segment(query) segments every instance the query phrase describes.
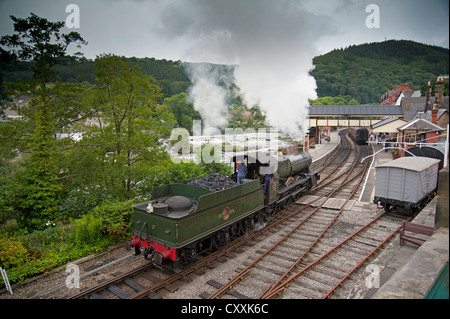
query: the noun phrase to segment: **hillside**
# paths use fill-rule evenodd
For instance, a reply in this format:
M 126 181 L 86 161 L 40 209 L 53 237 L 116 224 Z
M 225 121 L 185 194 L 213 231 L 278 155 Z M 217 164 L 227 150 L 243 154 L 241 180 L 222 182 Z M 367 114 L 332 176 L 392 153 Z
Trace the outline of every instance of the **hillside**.
M 396 85 L 404 82 L 409 83 L 410 87 L 417 90 L 424 84 L 431 80 L 435 80 L 439 74 L 449 74 L 449 50 L 442 48 L 404 40 L 390 40 L 384 42 L 356 45 L 343 49 L 338 49 L 314 58 L 313 62 L 316 67 L 311 73 L 315 78 L 318 86 L 317 93 L 319 97 L 329 96 L 348 95 L 358 100 L 361 104 L 372 103 L 379 103 L 381 95 Z
M 156 79 L 156 83 L 160 87 L 164 97 L 168 97 L 186 91 L 191 84 L 189 79 L 184 70 L 183 64 L 177 61 L 165 60 L 166 59 L 158 60 L 154 58 L 126 58 L 127 61 L 134 63 L 141 67 L 143 72 L 150 75 Z M 95 82 L 94 67 L 94 61 L 85 59 L 81 62 L 76 62 L 68 61 L 60 65 L 56 65 L 54 68 L 56 75 L 62 82 L 68 82 L 79 83 L 83 81 L 87 81 L 94 84 Z M 3 82 L 15 82 L 18 80 L 31 80 L 31 62 L 6 63 L 0 59 L 0 76 L 3 76 Z M 161 99 L 157 102 L 162 103 Z
M 343 49 L 338 49 L 314 58 L 313 62 L 316 67 L 311 73 L 317 81 L 317 93 L 319 97 L 332 96 L 330 97 L 351 96 L 361 104 L 372 103 L 379 103 L 381 95 L 398 84 L 406 82 L 416 91 L 430 80 L 435 80 L 439 74 L 449 74 L 449 49 L 426 45 L 410 41 L 389 40 L 384 42 L 356 45 Z M 165 98 L 186 91 L 191 83 L 184 70 L 185 64 L 178 61 L 162 60 L 157 60 L 153 58 L 133 58 L 127 58 L 127 61 L 138 64 L 144 72 L 154 77 L 161 89 Z M 93 61 L 86 60 L 80 63 L 68 62 L 63 65 L 54 66 L 57 76 L 64 82 L 80 82 L 84 80 L 94 83 L 95 79 Z M 31 75 L 29 62 L 20 62 L 16 64 L 9 64 L 0 62 L 0 66 L 4 82 L 14 82 L 20 79 L 30 79 Z M 157 102 L 162 103 L 163 97 Z

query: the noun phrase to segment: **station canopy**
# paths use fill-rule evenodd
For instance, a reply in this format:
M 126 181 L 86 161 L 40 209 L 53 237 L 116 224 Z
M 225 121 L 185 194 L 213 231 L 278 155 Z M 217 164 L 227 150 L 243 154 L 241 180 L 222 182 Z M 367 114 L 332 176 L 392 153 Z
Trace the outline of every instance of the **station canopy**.
M 400 119 L 396 117 L 391 117 L 383 120 L 373 125 L 372 126 L 372 132 L 376 134 L 377 133 L 391 133 L 393 134 L 398 133 L 398 128 L 406 124 L 407 122 L 406 120 Z
M 402 106 L 396 105 L 391 106 L 371 105 L 315 105 L 309 107 L 309 116 L 315 116 L 313 117 L 322 116 L 363 116 L 367 117 L 374 116 L 394 116 L 403 117 Z

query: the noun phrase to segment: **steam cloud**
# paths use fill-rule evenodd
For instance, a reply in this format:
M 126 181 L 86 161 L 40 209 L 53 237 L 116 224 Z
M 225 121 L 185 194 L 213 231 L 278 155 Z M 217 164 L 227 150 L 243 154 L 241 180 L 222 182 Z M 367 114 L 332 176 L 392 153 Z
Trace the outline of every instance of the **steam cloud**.
M 225 101 L 226 97 L 224 89 L 218 84 L 221 78 L 223 78 L 215 65 L 203 63 L 199 63 L 195 64 L 186 64 L 186 70 L 193 83 L 192 87 L 190 88 L 189 95 L 193 101 L 194 107 L 201 115 L 202 117 L 204 127 L 209 128 L 224 128 L 227 123 L 227 106 Z
M 187 38 L 190 46 L 186 53 L 186 60 L 194 62 L 208 62 L 235 65 L 235 83 L 239 87 L 248 106 L 258 103 L 263 111 L 267 113 L 267 119 L 270 124 L 292 135 L 304 134 L 304 121 L 307 116 L 308 99 L 316 99 L 316 82 L 308 73 L 313 69 L 314 44 L 318 37 L 329 24 L 324 17 L 307 10 L 304 1 L 286 0 L 174 0 L 161 12 L 162 31 L 166 36 L 174 38 L 179 37 Z M 191 93 L 195 106 L 200 112 L 207 125 L 223 127 L 226 123 L 227 108 L 224 102 L 224 92 L 207 68 L 197 68 L 189 71 L 194 84 Z

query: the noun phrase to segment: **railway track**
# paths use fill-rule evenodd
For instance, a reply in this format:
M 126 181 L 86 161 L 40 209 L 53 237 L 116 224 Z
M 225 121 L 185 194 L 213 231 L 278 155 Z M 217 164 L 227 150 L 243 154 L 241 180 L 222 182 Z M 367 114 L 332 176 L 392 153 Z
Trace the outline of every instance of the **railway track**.
M 355 272 L 385 244 L 397 233 L 401 226 L 401 223 L 383 223 L 384 212 L 381 212 L 377 217 L 331 248 L 320 246 L 316 246 L 309 258 L 315 255 L 320 255 L 315 260 L 309 259 L 299 260 L 300 262 L 274 284 L 269 287 L 260 297 L 264 299 L 280 297 L 289 298 L 301 299 L 305 298 L 309 299 L 328 298 Z
M 230 281 L 219 288 L 217 292 L 213 293 L 209 298 L 217 298 L 237 291 L 241 294 L 250 298 L 256 298 L 264 295 L 283 281 L 302 261 L 307 256 L 311 255 L 319 242 L 330 229 L 342 212 L 347 201 L 352 198 L 362 180 L 367 169 L 367 164 L 360 168 L 358 164 L 361 153 L 360 149 L 351 144 L 349 139 L 345 138 L 346 142 L 335 158 L 336 163 L 334 167 L 328 168 L 328 174 L 315 190 L 324 189 L 324 185 L 334 185 L 331 190 L 327 191 L 306 206 L 311 207 L 314 201 L 321 201 L 306 217 L 293 227 L 280 240 L 270 247 L 265 247 L 266 251 L 261 254 L 257 259 L 252 262 Z M 355 183 L 343 204 L 337 212 L 323 207 L 328 201 L 346 185 Z M 351 164 L 346 164 L 351 157 Z M 214 282 L 214 286 L 220 286 Z
M 210 266 L 216 261 L 222 261 L 236 253 L 242 252 L 244 247 L 254 238 L 270 232 L 272 228 L 276 228 L 280 224 L 289 219 L 293 213 L 297 215 L 298 211 L 294 211 L 286 209 L 275 216 L 277 217 L 271 220 L 271 225 L 262 230 L 258 235 L 254 234 L 245 238 L 241 238 L 230 244 L 226 248 L 216 252 L 204 258 L 189 268 L 177 274 L 161 277 L 160 270 L 150 264 L 132 270 L 125 274 L 119 274 L 114 278 L 108 280 L 94 287 L 90 288 L 70 297 L 72 299 L 89 298 L 156 298 L 160 296 L 155 292 L 165 287 L 170 291 L 176 290 L 172 286 L 178 281 L 184 279 L 193 274 L 202 274 L 201 267 Z M 144 287 L 141 277 L 152 279 L 152 283 L 146 282 Z
M 81 293 L 73 298 L 171 298 L 171 293 L 182 287 L 190 285 L 190 282 L 203 274 L 208 267 L 214 273 L 214 265 L 225 263 L 227 259 L 234 258 L 245 250 L 277 232 L 281 232 L 274 245 L 263 244 L 256 252 L 260 255 L 253 265 L 248 265 L 234 278 L 224 284 L 216 280 L 210 280 L 206 283 L 218 290 L 214 293 L 196 293 L 202 298 L 270 298 L 291 297 L 298 293 L 295 289 L 297 282 L 307 277 L 299 272 L 319 257 L 333 248 L 324 246 L 324 242 L 333 243 L 343 234 L 332 227 L 336 224 L 341 225 L 339 217 L 345 204 L 339 210 L 323 208 L 323 204 L 338 197 L 346 203 L 358 192 L 360 182 L 363 178 L 367 167 L 359 164 L 359 157 L 367 155 L 365 150 L 352 144 L 347 138 L 343 138 L 340 150 L 328 164 L 318 168 L 321 172 L 321 181 L 314 193 L 312 200 L 306 205 L 301 206 L 294 204 L 279 212 L 273 220 L 262 230 L 237 239 L 221 249 L 202 258 L 190 267 L 176 274 L 165 274 L 151 265 L 117 277 Z M 335 249 L 340 255 L 343 248 L 355 244 L 344 244 Z M 317 270 L 316 266 L 310 266 L 307 274 L 314 274 Z M 366 235 L 366 241 L 375 246 L 375 240 Z M 143 285 L 141 278 L 152 278 Z M 362 242 L 362 239 L 350 240 L 346 242 Z M 316 295 L 306 293 L 305 297 L 312 297 Z M 316 262 L 322 267 L 326 263 Z M 351 196 L 347 193 L 351 188 Z M 123 295 L 120 290 L 127 291 Z M 367 232 L 373 232 L 371 227 Z M 336 291 L 339 285 L 332 291 Z M 162 291 L 168 292 L 162 295 Z M 158 273 L 159 277 L 155 280 Z

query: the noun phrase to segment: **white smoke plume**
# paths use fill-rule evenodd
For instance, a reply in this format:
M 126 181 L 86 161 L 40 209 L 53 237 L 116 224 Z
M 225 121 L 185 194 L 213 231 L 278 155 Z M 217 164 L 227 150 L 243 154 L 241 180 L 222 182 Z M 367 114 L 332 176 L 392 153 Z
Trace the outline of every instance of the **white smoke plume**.
M 201 114 L 204 128 L 215 128 L 224 129 L 227 123 L 227 116 L 226 93 L 224 87 L 219 85 L 219 82 L 228 82 L 229 80 L 226 75 L 221 73 L 219 67 L 215 65 L 206 63 L 190 63 L 185 64 L 185 68 L 193 84 L 189 90 L 189 95 L 192 100 L 195 109 Z
M 235 65 L 234 75 L 236 83 L 250 108 L 257 102 L 263 111 L 267 113 L 267 120 L 272 125 L 294 135 L 302 135 L 305 129 L 304 124 L 307 114 L 308 99 L 316 99 L 316 82 L 308 73 L 313 69 L 314 44 L 325 29 L 329 28 L 329 17 L 321 16 L 304 7 L 304 3 L 297 0 L 173 0 L 162 12 L 161 19 L 164 23 L 160 31 L 169 37 L 182 37 L 189 40 L 190 46 L 187 50 L 185 60 L 195 62 L 209 62 Z M 225 119 L 219 117 L 226 113 L 226 105 L 222 103 L 223 99 L 222 90 L 211 78 L 200 76 L 201 72 L 191 72 L 195 85 L 191 92 L 195 101 L 203 100 L 202 104 L 196 106 L 203 118 L 213 117 L 214 121 L 207 120 L 212 125 L 223 125 Z M 203 88 L 209 92 L 200 92 Z

